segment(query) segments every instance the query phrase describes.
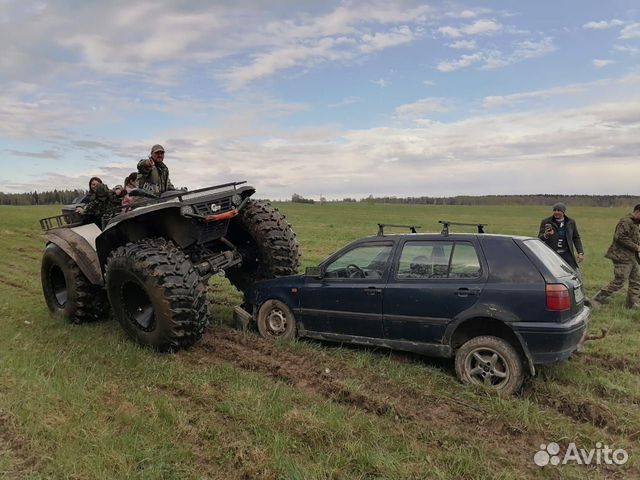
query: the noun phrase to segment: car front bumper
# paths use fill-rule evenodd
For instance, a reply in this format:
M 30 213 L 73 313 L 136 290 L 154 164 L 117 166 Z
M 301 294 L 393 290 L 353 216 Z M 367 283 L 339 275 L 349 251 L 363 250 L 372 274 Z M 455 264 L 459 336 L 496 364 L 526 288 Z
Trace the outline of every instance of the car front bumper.
M 582 345 L 586 336 L 591 317 L 591 309 L 585 306 L 580 313 L 565 323 L 545 322 L 518 322 L 512 324 L 513 329 L 524 342 L 534 364 L 548 364 L 568 359 L 574 351 Z

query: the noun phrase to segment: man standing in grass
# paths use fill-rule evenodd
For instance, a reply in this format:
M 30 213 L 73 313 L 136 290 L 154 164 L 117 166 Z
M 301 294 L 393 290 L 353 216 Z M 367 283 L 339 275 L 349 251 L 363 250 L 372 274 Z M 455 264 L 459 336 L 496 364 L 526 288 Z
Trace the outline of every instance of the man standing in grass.
M 553 215 L 541 220 L 538 237 L 543 241 L 572 267 L 578 272 L 578 265 L 584 258 L 584 251 L 579 232 L 576 224 L 574 220 L 566 216 L 566 204 L 559 202 L 553 205 Z
M 632 309 L 640 309 L 640 259 L 638 254 L 640 250 L 640 203 L 634 207 L 633 212 L 620 219 L 616 227 L 612 243 L 605 256 L 614 262 L 614 279 L 597 293 L 592 302 L 596 306 L 608 302 L 609 297 L 622 288 L 627 280 L 629 284 L 626 303 L 626 307 Z

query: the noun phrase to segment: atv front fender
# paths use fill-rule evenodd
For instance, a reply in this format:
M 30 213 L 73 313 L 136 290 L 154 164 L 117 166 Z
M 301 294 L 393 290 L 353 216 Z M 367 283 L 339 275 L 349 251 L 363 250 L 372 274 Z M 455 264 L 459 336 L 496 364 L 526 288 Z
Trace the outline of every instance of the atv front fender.
M 54 229 L 47 231 L 42 237 L 49 243 L 53 243 L 63 250 L 78 266 L 82 272 L 92 284 L 103 286 L 104 281 L 95 247 L 95 239 L 101 232 L 97 225 L 93 224 L 83 225 L 78 227 Z

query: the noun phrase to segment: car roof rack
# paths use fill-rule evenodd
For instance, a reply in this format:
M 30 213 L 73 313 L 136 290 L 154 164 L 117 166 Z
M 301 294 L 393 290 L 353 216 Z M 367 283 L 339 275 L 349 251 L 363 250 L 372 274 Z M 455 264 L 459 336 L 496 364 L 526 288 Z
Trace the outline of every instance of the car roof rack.
M 449 235 L 449 225 L 464 226 L 473 226 L 477 227 L 477 233 L 485 233 L 484 228 L 487 224 L 477 223 L 466 223 L 446 221 L 439 220 L 438 223 L 444 224 L 441 233 L 443 235 Z
M 416 229 L 421 227 L 422 226 L 412 225 L 388 224 L 387 224 L 377 223 L 378 227 L 379 227 L 378 231 L 377 236 L 383 236 L 384 234 L 384 228 L 387 227 L 407 228 L 409 229 L 411 233 L 417 233 Z

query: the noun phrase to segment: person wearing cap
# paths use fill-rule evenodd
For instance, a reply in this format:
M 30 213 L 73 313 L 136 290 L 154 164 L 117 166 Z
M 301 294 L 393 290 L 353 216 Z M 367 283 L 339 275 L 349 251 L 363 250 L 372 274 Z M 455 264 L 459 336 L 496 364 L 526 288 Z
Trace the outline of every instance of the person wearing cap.
M 581 239 L 576 222 L 566 215 L 566 204 L 559 202 L 553 205 L 553 212 L 551 216 L 543 219 L 540 224 L 538 237 L 568 263 L 572 267 L 578 271 L 578 263 L 582 262 L 584 258 L 584 251 Z
M 624 284 L 628 281 L 628 290 L 625 307 L 640 311 L 640 260 L 639 256 L 640 248 L 640 203 L 634 207 L 633 212 L 621 218 L 616 226 L 612 243 L 604 256 L 613 262 L 614 268 L 614 279 L 606 286 L 599 290 L 591 302 L 595 307 L 608 302 L 610 296 L 623 288 Z
M 139 187 L 156 195 L 163 193 L 170 190 L 175 190 L 169 178 L 169 170 L 164 161 L 164 157 L 165 151 L 162 145 L 156 144 L 151 149 L 150 155 L 147 159 L 143 159 L 139 161 L 137 166 L 138 170 L 138 183 Z

